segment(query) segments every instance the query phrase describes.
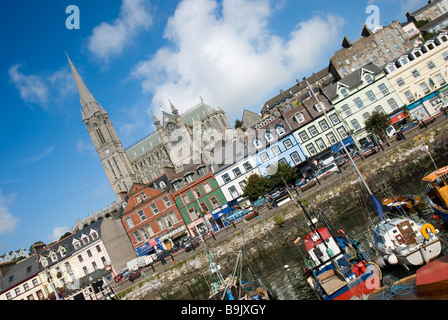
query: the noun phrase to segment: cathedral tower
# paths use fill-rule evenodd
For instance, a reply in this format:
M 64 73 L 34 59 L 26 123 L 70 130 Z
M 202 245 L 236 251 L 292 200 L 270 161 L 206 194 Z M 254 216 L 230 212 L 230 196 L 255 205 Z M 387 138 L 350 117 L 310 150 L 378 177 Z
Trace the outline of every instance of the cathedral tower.
M 67 54 L 68 60 L 77 86 L 80 97 L 82 119 L 85 125 L 95 147 L 96 151 L 99 156 L 111 185 L 118 200 L 122 201 L 134 182 L 135 178 L 134 172 L 128 157 L 118 137 L 106 111 L 98 103 L 88 90 L 82 79 Z

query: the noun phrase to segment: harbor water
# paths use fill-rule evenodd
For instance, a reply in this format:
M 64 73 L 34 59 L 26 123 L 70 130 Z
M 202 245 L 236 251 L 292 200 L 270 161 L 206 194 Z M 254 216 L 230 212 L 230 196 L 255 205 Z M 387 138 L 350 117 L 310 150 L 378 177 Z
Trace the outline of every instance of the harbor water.
M 305 250 L 302 241 L 298 245 L 292 244 L 283 246 L 277 250 L 261 256 L 250 263 L 251 272 L 259 276 L 262 281 L 276 292 L 280 300 L 315 300 L 316 296 L 307 284 L 303 275 Z M 365 205 L 333 219 L 331 223 L 335 228 L 344 230 L 350 238 L 358 240 L 370 259 L 379 254 L 369 246 L 370 239 L 368 229 L 369 220 L 372 224 L 379 220 L 378 216 L 366 194 L 357 200 Z M 411 216 L 418 222 L 431 223 L 439 232 L 439 237 L 442 243 L 442 255 L 447 253 L 448 233 L 448 227 L 442 221 L 433 219 L 433 211 L 428 205 L 424 192 L 425 186 L 420 182 L 423 175 L 395 185 L 385 186 L 384 193 L 376 196 L 380 201 L 384 197 L 392 195 L 390 190 L 393 190 L 394 195 L 420 195 L 427 207 L 420 213 Z M 400 279 L 413 275 L 419 267 L 407 267 L 400 265 L 387 266 L 382 269 L 382 277 L 388 275 L 393 278 Z M 303 239 L 307 234 L 299 235 Z

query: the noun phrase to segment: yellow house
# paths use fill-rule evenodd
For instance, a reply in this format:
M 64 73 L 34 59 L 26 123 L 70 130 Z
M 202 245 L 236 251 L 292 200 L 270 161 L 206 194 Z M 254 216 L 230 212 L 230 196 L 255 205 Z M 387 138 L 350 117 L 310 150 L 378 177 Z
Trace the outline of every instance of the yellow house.
M 405 55 L 401 56 L 397 59 L 388 63 L 385 68 L 387 77 L 413 119 L 424 119 L 433 116 L 441 111 L 442 101 L 441 89 L 447 85 L 448 75 L 448 36 L 446 32 L 441 32 L 434 38 L 426 41 L 420 46 L 415 48 Z

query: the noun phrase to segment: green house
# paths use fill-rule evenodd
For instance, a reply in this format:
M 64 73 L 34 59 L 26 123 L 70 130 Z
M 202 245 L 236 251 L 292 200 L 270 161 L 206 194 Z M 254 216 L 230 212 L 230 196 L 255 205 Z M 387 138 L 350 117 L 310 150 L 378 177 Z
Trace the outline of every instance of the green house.
M 224 226 L 219 218 L 219 213 L 227 208 L 227 201 L 216 180 L 209 166 L 204 164 L 196 165 L 189 167 L 171 177 L 171 193 L 186 225 L 189 231 L 190 235 L 195 236 L 201 231 L 215 231 Z

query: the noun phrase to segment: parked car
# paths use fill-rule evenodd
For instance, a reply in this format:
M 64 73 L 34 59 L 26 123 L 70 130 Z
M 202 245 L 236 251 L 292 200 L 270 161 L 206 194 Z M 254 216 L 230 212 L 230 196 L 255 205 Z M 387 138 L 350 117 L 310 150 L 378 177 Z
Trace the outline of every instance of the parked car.
M 333 173 L 339 172 L 339 169 L 336 163 L 331 163 L 331 164 L 325 167 L 320 169 L 314 174 L 314 178 L 316 178 L 320 180 L 325 178 Z
M 129 277 L 129 270 L 127 269 L 120 271 L 114 278 L 114 280 L 117 284 L 118 283 L 122 281 L 128 277 Z
M 189 237 L 184 238 L 183 241 L 183 247 L 185 248 L 185 252 L 189 252 L 200 246 L 200 242 L 201 240 L 199 236 L 193 237 L 187 236 Z
M 251 208 L 247 209 L 244 209 L 236 211 L 230 214 L 225 218 L 224 225 L 228 226 L 227 225 L 233 222 L 235 222 L 242 218 L 246 215 L 252 212 L 254 210 Z
M 367 143 L 361 150 L 361 154 L 365 157 L 367 157 L 376 153 L 379 151 L 379 146 L 373 143 Z
M 264 207 L 268 207 L 268 209 L 271 209 L 270 205 L 268 205 L 268 204 L 265 197 L 264 196 L 260 196 L 258 199 L 253 202 L 253 205 L 254 209 L 259 210 L 263 209 Z
M 295 186 L 297 189 L 298 187 L 300 191 L 304 191 L 316 185 L 317 183 L 316 179 L 314 177 L 314 172 L 311 176 L 297 180 Z

